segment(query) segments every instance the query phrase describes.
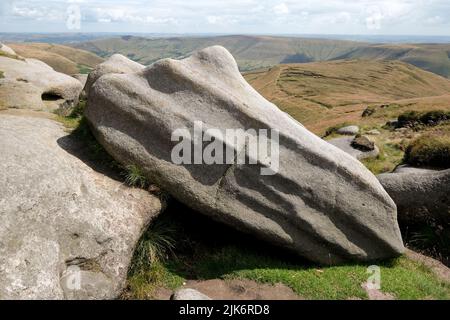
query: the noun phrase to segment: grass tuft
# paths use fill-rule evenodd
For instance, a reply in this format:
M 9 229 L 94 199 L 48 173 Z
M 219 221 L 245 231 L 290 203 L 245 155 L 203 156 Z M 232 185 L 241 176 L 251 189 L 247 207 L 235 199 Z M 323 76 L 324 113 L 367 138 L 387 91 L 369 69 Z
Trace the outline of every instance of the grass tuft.
M 408 147 L 405 155 L 404 162 L 412 166 L 425 167 L 433 167 L 446 169 L 450 167 L 450 136 L 443 136 L 436 134 L 428 134 L 420 137 L 412 142 Z
M 140 240 L 136 248 L 128 276 L 128 287 L 124 294 L 123 298 L 128 299 L 152 299 L 155 289 L 159 286 L 174 290 L 182 285 L 184 280 L 183 278 L 167 269 L 165 265 L 170 255 L 174 256 L 173 252 L 176 242 L 176 228 L 173 223 L 169 223 L 166 219 L 157 219 L 150 227 Z
M 149 186 L 149 182 L 141 168 L 135 165 L 129 165 L 125 167 L 125 171 L 123 174 L 125 177 L 125 182 L 128 186 L 133 187 L 145 189 Z

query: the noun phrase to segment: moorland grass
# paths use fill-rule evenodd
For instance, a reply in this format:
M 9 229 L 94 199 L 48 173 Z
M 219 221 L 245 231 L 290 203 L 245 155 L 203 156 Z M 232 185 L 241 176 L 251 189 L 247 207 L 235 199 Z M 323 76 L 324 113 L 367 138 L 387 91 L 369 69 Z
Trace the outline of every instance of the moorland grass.
M 406 163 L 413 166 L 424 167 L 433 167 L 446 169 L 450 168 L 450 136 L 446 135 L 435 134 L 426 134 L 411 142 L 406 151 L 404 161 Z
M 317 266 L 276 248 L 213 222 L 206 218 L 195 213 L 181 205 L 172 203 L 167 211 L 157 219 L 165 222 L 152 225 L 142 239 L 139 247 L 153 246 L 154 243 L 160 243 L 158 256 L 162 257 L 151 263 L 151 258 L 138 249 L 133 260 L 133 266 L 130 270 L 127 289 L 123 297 L 127 299 L 151 299 L 156 289 L 161 287 L 174 290 L 180 287 L 187 280 L 234 279 L 246 279 L 266 284 L 283 284 L 289 287 L 303 299 L 332 299 L 336 300 L 355 299 L 369 299 L 362 285 L 369 277 L 368 270 L 369 264 L 351 264 L 342 266 L 324 267 Z M 391 294 L 398 299 L 450 299 L 450 285 L 441 281 L 426 267 L 404 256 L 393 260 L 375 263 L 381 268 L 382 292 Z M 160 230 L 161 226 L 169 227 L 169 232 L 165 233 Z M 168 233 L 171 241 L 161 241 Z M 143 258 L 148 262 L 141 263 Z

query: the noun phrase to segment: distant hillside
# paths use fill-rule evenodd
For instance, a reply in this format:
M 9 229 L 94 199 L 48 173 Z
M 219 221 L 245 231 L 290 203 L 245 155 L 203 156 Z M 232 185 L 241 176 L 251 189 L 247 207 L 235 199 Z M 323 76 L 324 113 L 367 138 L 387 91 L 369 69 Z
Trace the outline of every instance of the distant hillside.
M 388 118 L 392 110 L 394 114 L 405 110 L 450 109 L 450 80 L 420 69 L 411 65 L 396 61 L 338 61 L 302 64 L 280 65 L 264 71 L 245 73 L 246 79 L 262 94 L 269 100 L 276 104 L 317 134 L 323 134 L 328 127 L 345 122 L 351 122 L 362 123 L 361 115 L 368 106 L 382 106 L 384 115 Z M 378 121 L 390 120 L 386 118 Z
M 419 45 L 373 45 L 356 49 L 349 52 L 339 57 L 339 59 L 374 59 L 397 60 L 409 63 L 425 70 L 450 78 L 450 44 L 423 44 Z
M 140 63 L 148 65 L 162 58 L 181 58 L 190 55 L 193 51 L 215 45 L 221 45 L 225 47 L 234 55 L 243 71 L 267 67 L 282 63 L 292 63 L 331 60 L 355 50 L 365 44 L 348 41 L 316 39 L 307 39 L 283 37 L 241 36 L 201 37 L 167 38 L 154 39 L 130 36 L 124 36 L 119 38 L 101 39 L 81 43 L 73 46 L 92 52 L 103 57 L 107 57 L 115 53 L 120 53 Z
M 371 60 L 375 59 L 398 60 L 406 62 L 428 71 L 450 78 L 450 44 L 419 44 L 415 45 L 399 44 L 382 45 L 351 41 L 288 37 L 250 36 L 191 37 L 165 38 L 149 38 L 130 36 L 123 36 L 114 38 L 100 39 L 74 44 L 75 47 L 89 51 L 103 57 L 107 57 L 115 53 L 121 53 L 138 62 L 148 65 L 162 58 L 182 58 L 197 50 L 213 45 L 221 45 L 227 48 L 236 58 L 242 71 L 246 71 L 273 66 L 282 63 L 299 63 L 348 59 L 366 59 Z
M 35 43 L 27 43 L 13 44 L 8 44 L 17 54 L 26 58 L 34 58 L 43 61 L 52 67 L 57 71 L 67 74 L 87 73 L 95 66 L 103 61 L 102 58 L 90 52 L 65 46 L 53 44 Z

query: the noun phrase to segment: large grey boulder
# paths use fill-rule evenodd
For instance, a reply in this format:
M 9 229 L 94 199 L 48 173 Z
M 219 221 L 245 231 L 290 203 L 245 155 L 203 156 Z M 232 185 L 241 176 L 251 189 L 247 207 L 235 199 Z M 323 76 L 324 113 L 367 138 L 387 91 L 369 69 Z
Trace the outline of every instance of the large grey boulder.
M 126 188 L 119 182 L 97 172 L 74 155 L 82 151 L 81 146 L 71 139 L 60 125 L 48 119 L 4 115 L 0 113 L 0 299 L 110 299 L 118 297 L 125 284 L 127 273 L 136 243 L 149 223 L 161 210 L 161 201 L 144 190 Z
M 113 54 L 109 59 L 98 65 L 89 73 L 84 89 L 87 95 L 89 94 L 89 90 L 96 81 L 104 75 L 109 74 L 125 74 L 138 72 L 144 70 L 145 66 L 131 60 L 124 56 L 120 54 Z
M 375 158 L 379 155 L 380 151 L 378 147 L 374 144 L 374 150 L 362 150 L 362 148 L 356 148 L 354 144 L 355 137 L 340 137 L 342 138 L 337 138 L 329 140 L 328 143 L 336 147 L 350 155 L 358 160 L 362 160 L 371 158 Z
M 434 171 L 411 168 L 402 168 L 399 173 L 389 173 L 378 176 L 379 180 L 398 206 L 398 214 L 399 218 L 402 222 L 415 224 L 422 223 L 437 222 L 450 223 L 450 170 L 438 171 Z
M 181 202 L 202 213 L 236 228 L 253 234 L 274 244 L 293 250 L 299 254 L 322 264 L 336 264 L 355 260 L 366 261 L 393 257 L 402 253 L 404 249 L 397 221 L 395 205 L 376 179 L 360 162 L 314 135 L 262 97 L 243 78 L 233 57 L 226 49 L 217 46 L 203 50 L 184 60 L 163 59 L 140 72 L 132 74 L 109 74 L 98 79 L 91 89 L 85 114 L 101 144 L 121 163 L 139 165 L 151 181 L 170 193 Z M 255 165 L 242 164 L 214 165 L 174 164 L 171 156 L 173 149 L 178 143 L 171 140 L 174 130 L 185 128 L 191 131 L 196 121 L 202 121 L 204 130 L 214 128 L 224 133 L 226 129 L 274 129 L 280 132 L 279 169 L 275 175 L 262 175 L 260 170 L 269 164 L 263 158 Z M 234 150 L 239 157 L 249 153 L 241 142 Z M 219 135 L 215 135 L 219 143 L 224 141 Z
M 0 70 L 3 74 L 3 78 L 0 77 L 0 109 L 14 108 L 17 109 L 26 109 L 50 111 L 57 111 L 63 115 L 67 115 L 78 102 L 82 87 L 81 83 L 77 80 L 64 74 L 56 72 L 49 66 L 39 60 L 31 59 L 23 59 L 19 57 L 15 58 L 0 56 Z

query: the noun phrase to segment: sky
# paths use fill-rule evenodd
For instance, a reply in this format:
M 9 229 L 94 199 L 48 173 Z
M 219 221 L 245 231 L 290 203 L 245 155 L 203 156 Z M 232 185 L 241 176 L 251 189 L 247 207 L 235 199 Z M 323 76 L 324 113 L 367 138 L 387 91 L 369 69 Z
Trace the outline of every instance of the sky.
M 129 1 L 109 0 L 0 0 L 0 32 L 92 32 L 151 33 L 204 34 L 208 33 L 229 34 L 325 34 L 368 35 L 425 35 L 450 36 L 450 0 L 268 0 L 133 0 Z

